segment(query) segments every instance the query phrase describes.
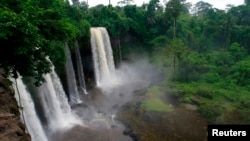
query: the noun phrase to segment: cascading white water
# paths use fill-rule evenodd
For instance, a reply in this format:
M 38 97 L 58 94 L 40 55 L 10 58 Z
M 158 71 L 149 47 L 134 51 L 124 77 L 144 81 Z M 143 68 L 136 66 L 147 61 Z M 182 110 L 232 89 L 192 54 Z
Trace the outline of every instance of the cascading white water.
M 109 78 L 112 73 L 114 73 L 115 68 L 114 65 L 113 54 L 112 50 L 108 33 L 105 27 L 94 27 L 90 29 L 91 31 L 91 43 L 92 53 L 94 64 L 95 77 L 97 86 L 100 86 L 104 79 L 105 79 Z
M 76 60 L 77 63 L 78 77 L 80 90 L 82 90 L 84 94 L 88 94 L 86 90 L 86 87 L 84 74 L 81 57 L 78 43 L 76 40 L 75 44 Z
M 113 53 L 110 41 L 109 35 L 106 29 L 102 27 L 103 28 L 100 28 L 102 34 L 104 46 L 105 51 L 107 60 L 108 68 L 109 68 L 109 72 L 112 73 L 115 71 L 114 59 L 113 58 Z
M 55 72 L 54 73 L 54 69 L 50 74 L 51 80 L 52 80 L 53 86 L 56 91 L 56 95 L 59 102 L 60 102 L 60 106 L 64 115 L 66 116 L 66 119 L 70 119 L 71 115 L 71 110 L 70 106 L 68 102 L 68 100 L 66 96 L 65 92 L 63 88 L 59 78 Z
M 44 76 L 45 80 L 45 81 L 41 86 L 37 88 L 40 99 L 47 122 L 48 122 L 47 128 L 51 131 L 55 131 L 58 129 L 64 129 L 68 127 L 70 127 L 75 124 L 80 124 L 79 120 L 77 120 L 75 116 L 72 115 L 68 101 L 66 96 L 59 78 L 55 72 L 53 67 L 52 72 Z
M 18 103 L 19 107 L 23 107 L 23 112 L 19 112 L 24 114 L 24 120 L 22 116 L 21 117 L 22 121 L 27 121 L 25 122 L 28 131 L 31 136 L 31 139 L 34 141 L 48 141 L 48 140 L 43 129 L 40 121 L 37 115 L 34 105 L 33 101 L 30 94 L 26 89 L 21 77 L 19 75 L 19 77 L 16 81 L 16 83 L 13 79 L 13 85 L 15 92 L 15 97 Z M 18 94 L 20 95 L 20 100 L 18 95 Z M 21 106 L 20 104 L 21 102 Z
M 79 97 L 79 93 L 78 93 L 76 81 L 75 76 L 75 72 L 73 66 L 71 55 L 71 53 L 69 49 L 67 42 L 65 45 L 66 49 L 66 53 L 67 59 L 65 69 L 66 67 L 66 73 L 68 88 L 69 93 L 70 103 L 73 104 L 81 103 L 81 101 Z

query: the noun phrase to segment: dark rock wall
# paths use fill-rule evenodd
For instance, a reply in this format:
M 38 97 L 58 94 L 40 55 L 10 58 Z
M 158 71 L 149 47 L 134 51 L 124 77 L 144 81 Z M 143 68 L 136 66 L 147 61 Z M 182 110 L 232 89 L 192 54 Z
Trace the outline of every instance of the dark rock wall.
M 21 122 L 20 117 L 19 106 L 18 108 L 17 102 L 14 96 L 14 90 L 10 81 L 2 75 L 2 70 L 0 70 L 0 141 L 31 141 L 31 138 L 28 133 L 25 132 L 25 125 Z

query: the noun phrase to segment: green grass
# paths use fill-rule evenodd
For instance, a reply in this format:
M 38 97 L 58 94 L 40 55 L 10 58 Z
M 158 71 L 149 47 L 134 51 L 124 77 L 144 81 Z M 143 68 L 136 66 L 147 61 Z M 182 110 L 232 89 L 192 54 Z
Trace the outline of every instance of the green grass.
M 172 92 L 173 92 L 180 97 L 180 101 L 182 102 L 195 104 L 192 99 L 193 97 L 198 98 L 200 103 L 197 105 L 199 105 L 198 110 L 201 114 L 202 115 L 208 119 L 208 121 L 214 122 L 219 115 L 222 119 L 223 117 L 224 122 L 233 123 L 249 123 L 248 119 L 246 117 L 246 113 L 250 111 L 248 110 L 250 107 L 250 94 L 248 89 L 244 87 L 242 87 L 235 85 L 224 87 L 225 83 L 224 82 L 212 83 L 200 82 L 182 83 L 178 82 L 180 83 L 172 83 Z M 234 119 L 230 121 L 228 120 L 228 116 L 232 116 L 233 118 L 235 112 L 236 112 L 240 115 L 235 117 L 234 118 Z
M 142 104 L 142 108 L 146 110 L 147 111 L 163 111 L 168 112 L 173 111 L 173 107 L 172 109 L 168 104 L 167 105 L 164 101 L 163 102 L 161 97 L 163 96 L 164 92 L 165 91 L 162 91 L 160 87 L 153 86 L 155 87 L 152 87 L 148 89 L 148 93 L 146 94 L 146 98 Z
M 154 98 L 156 99 L 152 99 L 148 100 L 142 104 L 142 106 L 145 110 L 150 111 L 165 111 L 169 112 L 173 110 L 170 106 L 167 105 L 158 98 Z
M 250 107 L 250 96 L 249 89 L 245 87 L 242 87 L 235 85 L 224 87 L 226 85 L 225 82 L 210 83 L 204 82 L 191 82 L 189 83 L 176 82 L 172 83 L 163 83 L 157 86 L 150 87 L 147 92 L 146 97 L 142 103 L 141 107 L 147 111 L 159 111 L 170 112 L 174 110 L 171 106 L 164 102 L 163 96 L 167 92 L 174 94 L 179 98 L 179 102 L 189 103 L 198 105 L 198 112 L 203 116 L 210 122 L 216 122 L 219 116 L 220 122 L 225 123 L 250 123 L 250 119 L 248 115 L 246 115 L 250 113 L 249 109 Z

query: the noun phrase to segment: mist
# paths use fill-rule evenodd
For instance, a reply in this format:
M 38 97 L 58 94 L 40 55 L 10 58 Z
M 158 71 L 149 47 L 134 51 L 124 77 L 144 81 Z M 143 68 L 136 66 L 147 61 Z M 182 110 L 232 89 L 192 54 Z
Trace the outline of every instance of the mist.
M 131 62 L 123 62 L 115 71 L 110 77 L 104 79 L 101 82 L 99 87 L 96 87 L 90 90 L 88 95 L 81 95 L 81 100 L 84 101 L 80 104 L 72 106 L 72 111 L 78 118 L 82 120 L 85 126 L 81 126 L 79 125 L 75 126 L 69 130 L 61 130 L 54 134 L 51 138 L 54 141 L 79 141 L 83 140 L 88 141 L 99 141 L 103 140 L 114 141 L 133 141 L 129 136 L 124 136 L 123 131 L 127 128 L 117 120 L 117 115 L 118 113 L 126 103 L 131 102 L 136 94 L 146 92 L 146 88 L 153 84 L 158 82 L 160 78 L 159 74 L 149 62 L 147 58 L 142 58 Z

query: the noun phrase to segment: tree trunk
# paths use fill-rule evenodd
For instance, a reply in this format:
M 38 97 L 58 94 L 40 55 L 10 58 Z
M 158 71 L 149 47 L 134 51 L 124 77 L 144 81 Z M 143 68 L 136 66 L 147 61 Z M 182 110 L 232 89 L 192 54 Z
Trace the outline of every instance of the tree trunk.
M 178 58 L 178 71 L 180 71 L 181 64 L 180 63 L 180 58 Z
M 174 23 L 173 27 L 174 25 L 173 37 L 175 40 L 176 36 L 176 18 L 174 18 Z
M 176 55 L 174 53 L 174 72 L 175 72 L 176 60 Z

